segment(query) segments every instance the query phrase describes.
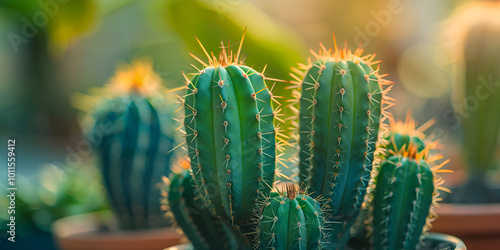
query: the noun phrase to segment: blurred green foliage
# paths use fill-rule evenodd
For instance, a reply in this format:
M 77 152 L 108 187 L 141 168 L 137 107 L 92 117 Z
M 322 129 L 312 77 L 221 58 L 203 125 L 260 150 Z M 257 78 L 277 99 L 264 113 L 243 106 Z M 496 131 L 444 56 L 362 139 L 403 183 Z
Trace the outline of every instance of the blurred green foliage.
M 16 222 L 16 233 L 26 236 L 37 231 L 49 232 L 51 224 L 56 220 L 63 217 L 107 209 L 108 205 L 105 190 L 101 183 L 99 171 L 95 168 L 90 166 L 76 167 L 69 167 L 61 168 L 51 164 L 40 167 L 42 168 L 34 178 L 26 178 L 22 176 L 17 176 L 16 185 L 18 188 L 16 194 L 15 214 Z M 0 211 L 0 227 L 3 231 L 7 231 L 7 225 L 10 215 L 5 208 L 5 210 Z M 2 193 L 0 197 L 0 207 L 9 207 L 9 201 L 7 195 Z M 2 182 L 1 192 L 7 191 Z

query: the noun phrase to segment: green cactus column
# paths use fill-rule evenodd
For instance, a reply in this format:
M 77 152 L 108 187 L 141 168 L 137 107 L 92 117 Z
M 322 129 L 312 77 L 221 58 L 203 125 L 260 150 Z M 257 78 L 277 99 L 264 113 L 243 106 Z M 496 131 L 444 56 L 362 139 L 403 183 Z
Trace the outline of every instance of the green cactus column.
M 264 75 L 247 66 L 242 65 L 240 58 L 241 43 L 237 53 L 223 49 L 219 58 L 210 57 L 203 48 L 210 62 L 203 64 L 204 68 L 198 72 L 189 80 L 186 76 L 187 86 L 187 93 L 185 97 L 185 115 L 184 122 L 186 133 L 186 139 L 195 183 L 204 203 L 217 216 L 237 227 L 249 224 L 255 210 L 269 195 L 274 180 L 275 170 L 275 147 L 276 143 L 274 118 L 277 114 L 272 105 L 272 98 L 266 84 Z
M 159 227 L 169 225 L 168 221 L 163 219 L 160 207 L 160 200 L 161 196 L 159 186 L 161 182 L 161 177 L 170 174 L 170 159 L 172 155 L 166 153 L 174 147 L 174 137 L 168 132 L 173 132 L 171 118 L 167 113 L 169 109 L 160 93 L 159 78 L 153 73 L 151 63 L 139 61 L 123 71 L 119 71 L 111 83 L 104 88 L 101 94 L 100 101 L 93 114 L 94 122 L 93 128 L 88 137 L 95 147 L 99 157 L 104 183 L 113 207 L 122 228 L 127 229 Z
M 177 224 L 184 232 L 193 245 L 194 249 L 212 249 L 216 250 L 223 249 L 238 249 L 237 243 L 230 229 L 210 212 L 204 207 L 198 194 L 191 173 L 186 171 L 179 174 L 174 174 L 170 179 L 165 179 L 166 185 L 166 190 L 164 194 L 167 196 L 165 203 L 169 211 L 174 217 Z
M 314 199 L 307 195 L 302 194 L 298 194 L 294 184 L 286 185 L 285 189 L 281 193 L 273 192 L 268 202 L 262 211 L 261 217 L 259 219 L 259 241 L 260 249 L 309 249 L 311 250 L 324 248 L 323 244 L 327 243 L 325 234 L 328 230 L 324 225 L 323 213 L 320 208 L 320 205 Z
M 373 213 L 374 237 L 375 249 L 415 249 L 420 240 L 420 236 L 425 225 L 432 201 L 434 189 L 434 176 L 428 164 L 423 159 L 413 159 L 410 157 L 397 155 L 389 158 L 381 166 L 376 185 L 373 203 L 374 208 Z
M 372 171 L 372 178 L 362 208 L 361 214 L 356 222 L 354 235 L 349 243 L 353 245 L 357 245 L 367 247 L 372 243 L 373 219 L 373 204 L 374 192 L 377 182 L 377 176 L 380 171 L 381 166 L 380 161 L 386 162 L 387 159 L 395 155 L 402 155 L 406 152 L 413 150 L 417 153 L 423 153 L 427 146 L 427 151 L 437 145 L 436 142 L 429 142 L 426 138 L 424 131 L 434 124 L 434 120 L 431 120 L 416 128 L 416 124 L 411 116 L 411 112 L 408 112 L 405 121 L 397 121 L 391 116 L 388 117 L 390 127 L 388 132 L 379 139 L 378 146 L 379 153 L 376 157 L 377 159 L 374 163 Z
M 372 66 L 378 62 L 373 62 L 373 56 L 361 56 L 362 51 L 358 50 L 353 53 L 347 49 L 326 50 L 323 46 L 319 53 L 312 53 L 316 59 L 310 65 L 301 67 L 305 72 L 302 77 L 295 77 L 298 81 L 296 87 L 301 89 L 299 117 L 299 175 L 301 187 L 314 197 L 321 197 L 330 209 L 328 213 L 332 229 L 330 240 L 334 248 L 342 248 L 346 243 L 349 237 L 348 231 L 358 214 L 369 182 L 374 156 L 375 148 L 388 99 L 385 95 L 388 89 L 384 90 L 382 86 L 391 84 L 382 78 Z
M 435 152 L 438 145 L 436 141 L 430 141 L 423 132 L 433 124 L 433 119 L 417 128 L 415 123 L 409 112 L 404 123 L 390 118 L 390 132 L 381 142 L 379 146 L 384 152 L 380 157 L 381 162 L 375 166 L 371 191 L 367 197 L 363 215 L 371 217 L 366 220 L 373 231 L 372 240 L 375 249 L 415 249 L 419 247 L 423 234 L 429 230 L 431 221 L 435 219 L 436 215 L 433 211 L 437 203 L 440 191 L 450 191 L 440 185 L 445 181 L 436 174 L 451 171 L 440 169 L 449 161 L 443 161 L 440 165 L 435 162 L 441 159 L 441 155 Z

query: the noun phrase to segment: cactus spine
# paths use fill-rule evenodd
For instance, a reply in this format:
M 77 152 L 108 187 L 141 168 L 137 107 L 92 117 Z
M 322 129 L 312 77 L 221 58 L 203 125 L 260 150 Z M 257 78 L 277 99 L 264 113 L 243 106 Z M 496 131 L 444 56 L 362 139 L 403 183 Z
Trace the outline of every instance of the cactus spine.
M 301 76 L 294 76 L 297 81 L 294 87 L 302 89 L 302 93 L 295 92 L 295 96 L 300 97 L 296 102 L 300 104 L 300 110 L 296 110 L 299 117 L 299 175 L 301 187 L 306 189 L 315 197 L 322 197 L 329 208 L 329 221 L 332 225 L 332 236 L 330 240 L 337 249 L 346 244 L 349 236 L 348 232 L 359 212 L 370 178 L 370 174 L 374 158 L 375 145 L 377 141 L 380 127 L 384 118 L 389 99 L 385 94 L 390 88 L 383 89 L 383 86 L 392 84 L 384 79 L 372 67 L 379 62 L 373 62 L 374 56 L 361 56 L 363 50 L 359 49 L 353 53 L 346 48 L 339 50 L 335 43 L 335 51 L 328 50 L 321 44 L 322 49 L 318 53 L 312 52 L 316 60 L 308 65 L 301 65 L 296 72 Z
M 165 203 L 168 207 L 168 211 L 173 215 L 177 224 L 184 232 L 193 245 L 195 249 L 238 249 L 237 243 L 230 229 L 210 212 L 204 206 L 199 198 L 191 173 L 185 171 L 182 173 L 173 175 L 170 179 L 164 178 L 167 189 L 164 193 L 167 199 Z
M 267 204 L 263 209 L 259 222 L 259 241 L 260 249 L 320 249 L 325 242 L 326 238 L 324 233 L 326 229 L 324 227 L 323 214 L 318 203 L 314 199 L 307 195 L 301 194 L 297 194 L 297 190 L 294 184 L 286 183 L 281 193 L 273 192 Z
M 208 64 L 195 57 L 198 61 L 202 63 L 204 68 L 200 70 L 189 80 L 186 76 L 187 92 L 184 100 L 185 114 L 184 122 L 186 133 L 186 138 L 195 184 L 205 204 L 216 215 L 236 227 L 247 225 L 257 208 L 269 195 L 274 180 L 275 168 L 276 129 L 274 123 L 274 119 L 279 109 L 273 109 L 272 101 L 274 99 L 266 84 L 264 75 L 249 67 L 243 65 L 240 55 L 243 39 L 236 54 L 223 46 L 219 59 L 209 55 L 200 43 L 208 59 Z
M 159 85 L 159 79 L 151 69 L 152 65 L 147 61 L 138 61 L 133 64 L 131 68 L 119 72 L 104 92 L 108 96 L 101 101 L 94 114 L 94 126 L 89 137 L 91 139 L 102 135 L 102 140 L 93 141 L 100 158 L 104 183 L 113 207 L 122 228 L 127 229 L 161 227 L 169 224 L 163 219 L 159 201 L 161 196 L 158 186 L 161 181 L 161 177 L 170 173 L 169 163 L 171 155 L 165 153 L 171 149 L 174 143 L 173 137 L 166 133 L 170 127 L 169 118 L 166 114 L 163 99 L 158 93 Z

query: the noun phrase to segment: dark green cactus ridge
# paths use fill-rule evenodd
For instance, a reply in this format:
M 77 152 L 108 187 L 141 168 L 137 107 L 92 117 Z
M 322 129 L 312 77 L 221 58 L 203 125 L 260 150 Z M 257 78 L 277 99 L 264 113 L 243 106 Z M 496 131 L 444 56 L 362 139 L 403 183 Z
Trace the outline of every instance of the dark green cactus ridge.
M 174 174 L 170 179 L 170 185 L 166 185 L 167 202 L 169 210 L 173 215 L 177 224 L 183 231 L 196 249 L 211 249 L 215 250 L 224 249 L 238 249 L 237 243 L 230 229 L 210 212 L 204 206 L 199 198 L 192 176 L 187 170 L 183 173 L 179 174 Z
M 276 114 L 272 105 L 272 98 L 266 85 L 264 76 L 251 68 L 239 64 L 239 51 L 234 58 L 226 56 L 225 47 L 218 61 L 209 57 L 210 65 L 206 64 L 204 69 L 187 81 L 187 92 L 184 103 L 185 109 L 184 123 L 186 131 L 186 139 L 195 183 L 206 206 L 211 208 L 213 213 L 236 226 L 248 223 L 258 204 L 268 197 L 274 180 L 275 168 L 275 135 L 274 118 Z
M 161 181 L 161 177 L 170 173 L 169 163 L 171 155 L 164 154 L 172 148 L 174 141 L 173 137 L 162 132 L 162 128 L 169 127 L 170 125 L 164 114 L 158 112 L 156 107 L 147 99 L 136 94 L 131 95 L 103 101 L 94 114 L 95 122 L 92 134 L 102 135 L 102 140 L 95 144 L 101 160 L 103 178 L 108 194 L 121 226 L 125 229 L 158 227 L 168 225 L 166 221 L 162 219 L 162 214 L 159 203 L 160 193 L 158 185 Z
M 433 201 L 434 187 L 434 175 L 428 164 L 422 159 L 414 159 L 410 156 L 395 155 L 390 157 L 385 161 L 381 165 L 380 171 L 377 177 L 376 186 L 374 191 L 373 208 L 374 245 L 375 249 L 414 249 L 418 246 L 423 229 L 427 222 L 430 207 Z
M 261 217 L 259 220 L 259 241 L 260 249 L 323 249 L 326 242 L 325 232 L 328 230 L 324 227 L 323 211 L 321 211 L 320 206 L 314 199 L 307 195 L 300 194 L 295 197 L 288 197 L 278 193 L 273 192 L 267 204 L 263 209 Z
M 360 57 L 362 51 L 358 50 L 353 54 L 347 49 L 331 52 L 324 49 L 316 57 L 316 61 L 306 67 L 304 77 L 299 84 L 302 91 L 300 99 L 299 128 L 299 144 L 300 148 L 299 157 L 299 175 L 301 187 L 306 189 L 314 197 L 322 197 L 330 208 L 329 214 L 333 233 L 330 239 L 334 245 L 339 242 L 344 245 L 348 238 L 348 231 L 358 214 L 369 182 L 374 157 L 375 145 L 378 139 L 379 129 L 387 100 L 382 86 L 390 83 L 381 78 L 373 67 L 373 57 Z

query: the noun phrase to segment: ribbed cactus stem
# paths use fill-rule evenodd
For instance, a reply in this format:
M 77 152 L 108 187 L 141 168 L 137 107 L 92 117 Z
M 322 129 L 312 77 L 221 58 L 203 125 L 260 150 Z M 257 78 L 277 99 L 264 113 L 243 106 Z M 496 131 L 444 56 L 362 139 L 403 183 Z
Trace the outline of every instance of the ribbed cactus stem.
M 390 132 L 380 142 L 379 147 L 384 154 L 379 155 L 379 160 L 374 169 L 370 192 L 366 197 L 363 214 L 367 228 L 374 233 L 371 236 L 375 249 L 412 249 L 419 248 L 423 234 L 429 230 L 431 221 L 435 219 L 436 215 L 433 211 L 437 204 L 440 191 L 450 191 L 440 185 L 445 181 L 436 174 L 450 171 L 440 169 L 448 162 L 445 161 L 438 165 L 434 163 L 443 157 L 435 152 L 439 142 L 430 140 L 424 133 L 435 121 L 431 120 L 417 127 L 409 112 L 404 122 L 395 120 L 390 116 Z
M 360 210 L 369 181 L 374 157 L 375 148 L 388 99 L 385 95 L 386 91 L 382 86 L 391 84 L 382 78 L 372 67 L 375 63 L 372 56 L 361 57 L 362 50 L 357 50 L 353 53 L 346 49 L 327 50 L 323 46 L 319 53 L 312 53 L 317 59 L 309 65 L 301 68 L 305 70 L 303 78 L 297 77 L 297 87 L 301 88 L 299 120 L 299 144 L 300 148 L 299 157 L 300 162 L 299 169 L 301 187 L 306 189 L 315 197 L 322 197 L 330 208 L 329 215 L 333 230 L 331 240 L 335 247 L 341 247 L 348 241 L 348 231 Z
M 240 52 L 234 54 L 223 48 L 220 58 L 212 58 L 206 53 L 210 63 L 203 63 L 205 68 L 201 70 L 190 79 L 186 77 L 187 91 L 184 104 L 185 108 L 185 116 L 184 121 L 186 132 L 186 139 L 195 183 L 206 206 L 210 208 L 216 215 L 236 226 L 247 224 L 258 205 L 269 196 L 275 173 L 275 132 L 274 119 L 276 113 L 272 106 L 271 95 L 267 88 L 264 75 L 242 64 L 239 58 Z
M 194 182 L 190 173 L 186 171 L 183 173 L 174 175 L 169 179 L 165 179 L 166 185 L 167 207 L 169 211 L 174 217 L 177 224 L 183 231 L 191 242 L 195 249 L 238 249 L 236 241 L 230 229 L 210 212 L 205 208 L 198 196 Z
M 396 155 L 387 159 L 381 166 L 376 185 L 373 203 L 373 215 L 374 237 L 375 249 L 416 249 L 420 241 L 420 237 L 427 220 L 429 214 L 429 210 L 433 200 L 434 186 L 434 176 L 432 171 L 428 164 L 422 159 L 413 159 L 411 155 L 407 156 Z M 416 151 L 416 147 L 412 149 Z
M 391 116 L 388 117 L 390 125 L 389 131 L 380 137 L 378 144 L 378 154 L 372 170 L 372 177 L 363 206 L 362 213 L 358 219 L 356 231 L 353 241 L 357 244 L 368 246 L 371 242 L 371 233 L 373 230 L 373 206 L 374 192 L 377 182 L 377 177 L 380 171 L 381 166 L 380 162 L 386 162 L 388 158 L 397 155 L 409 154 L 410 150 L 414 154 L 424 154 L 428 155 L 428 150 L 436 146 L 436 142 L 431 142 L 427 140 L 424 131 L 434 124 L 434 120 L 430 120 L 417 128 L 415 120 L 412 119 L 411 112 L 408 112 L 405 121 L 397 121 Z
M 326 239 L 324 233 L 328 230 L 324 227 L 323 214 L 319 204 L 314 199 L 307 195 L 301 194 L 297 194 L 297 189 L 290 188 L 290 184 L 288 190 L 283 193 L 272 193 L 270 200 L 263 209 L 261 217 L 259 221 L 259 241 L 260 249 L 322 249 Z

